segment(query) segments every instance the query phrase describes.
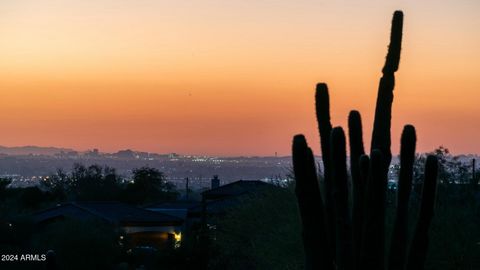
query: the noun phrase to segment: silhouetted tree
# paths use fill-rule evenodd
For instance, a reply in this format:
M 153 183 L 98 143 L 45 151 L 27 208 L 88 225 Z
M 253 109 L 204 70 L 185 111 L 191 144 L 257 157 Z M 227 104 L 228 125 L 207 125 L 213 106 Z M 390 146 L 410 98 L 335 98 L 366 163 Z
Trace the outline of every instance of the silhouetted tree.
M 176 199 L 178 195 L 173 184 L 167 181 L 163 173 L 158 170 L 159 169 L 144 166 L 133 170 L 133 182 L 128 184 L 122 197 L 122 200 L 131 203 L 139 204 L 154 201 L 167 201 Z
M 51 192 L 53 196 L 59 200 L 67 199 L 82 200 L 96 200 L 100 201 L 105 200 L 118 200 L 121 190 L 121 179 L 117 174 L 115 169 L 107 166 L 103 167 L 95 164 L 87 167 L 78 163 L 73 166 L 71 173 L 65 173 L 62 169 L 57 170 L 57 173 L 52 175 L 42 183 L 42 186 L 50 192 Z
M 10 185 L 11 181 L 10 179 L 4 178 L 0 178 L 0 201 L 4 200 L 5 195 L 8 185 Z
M 117 200 L 120 192 L 120 180 L 114 169 L 107 167 L 103 168 L 98 165 L 90 165 L 88 168 L 80 164 L 75 164 L 71 176 L 71 186 L 73 189 L 77 200 Z

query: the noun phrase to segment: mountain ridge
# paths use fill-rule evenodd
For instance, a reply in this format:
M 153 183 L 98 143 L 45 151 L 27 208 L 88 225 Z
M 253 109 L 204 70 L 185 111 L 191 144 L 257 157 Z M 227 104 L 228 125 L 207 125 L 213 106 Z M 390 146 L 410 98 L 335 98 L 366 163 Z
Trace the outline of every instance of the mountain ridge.
M 62 152 L 77 152 L 77 151 L 70 148 L 66 148 L 56 147 L 50 146 L 46 147 L 30 145 L 22 146 L 4 146 L 0 145 L 0 154 L 9 155 L 53 155 L 58 154 Z

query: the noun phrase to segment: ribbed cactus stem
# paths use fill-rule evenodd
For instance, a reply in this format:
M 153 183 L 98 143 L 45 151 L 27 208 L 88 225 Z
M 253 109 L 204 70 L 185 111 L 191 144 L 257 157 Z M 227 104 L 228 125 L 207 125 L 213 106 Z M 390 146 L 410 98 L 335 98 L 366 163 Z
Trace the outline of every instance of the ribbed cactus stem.
M 295 191 L 302 221 L 302 232 L 305 254 L 305 269 L 311 270 L 318 269 L 333 269 L 333 262 L 327 240 L 325 224 L 324 209 L 322 198 L 319 187 L 314 158 L 311 150 L 308 146 L 304 136 L 302 135 L 296 135 L 293 141 L 292 152 L 293 166 L 296 186 Z
M 416 135 L 415 128 L 411 125 L 406 125 L 403 130 L 401 139 L 400 162 L 400 171 L 398 185 L 396 216 L 393 229 L 389 257 L 389 270 L 404 270 L 406 261 L 407 241 L 408 215 L 408 209 L 410 194 L 412 186 L 413 168 L 415 156 L 416 140 Z
M 331 139 L 332 177 L 334 181 L 333 186 L 333 194 L 335 210 L 336 242 L 336 264 L 339 269 L 353 269 L 352 236 L 351 234 L 352 230 L 348 202 L 348 181 L 346 161 L 346 141 L 344 132 L 341 127 L 336 127 L 332 130 Z
M 325 176 L 330 176 L 330 138 L 332 127 L 330 119 L 330 115 L 329 94 L 327 85 L 324 83 L 318 83 L 316 87 L 315 100 L 315 106 L 321 145 L 323 164 L 324 162 L 324 172 Z
M 403 26 L 403 13 L 400 11 L 395 11 L 393 17 L 391 30 L 390 43 L 384 67 L 382 71 L 383 75 L 380 80 L 377 98 L 372 136 L 371 150 L 378 149 L 382 151 L 384 162 L 383 167 L 383 171 L 386 177 L 391 160 L 391 136 L 390 132 L 391 124 L 391 114 L 393 99 L 393 92 L 395 81 L 394 72 L 398 70 L 398 64 L 399 66 Z
M 362 206 L 365 202 L 365 198 L 367 185 L 369 174 L 370 160 L 369 156 L 364 154 L 360 157 L 359 162 L 360 177 L 360 181 L 365 184 L 364 187 L 365 192 L 362 200 Z
M 327 225 L 327 232 L 328 240 L 333 251 L 335 250 L 335 235 L 334 216 L 333 197 L 332 190 L 331 163 L 330 159 L 331 155 L 330 150 L 330 137 L 332 129 L 330 118 L 330 114 L 329 93 L 327 85 L 324 83 L 318 83 L 316 87 L 315 100 L 316 113 L 321 145 L 322 157 L 324 168 L 324 175 L 325 201 Z
M 407 269 L 411 270 L 424 269 L 424 265 L 427 253 L 429 240 L 428 233 L 429 228 L 434 215 L 434 208 L 435 202 L 437 181 L 438 165 L 437 157 L 433 155 L 429 155 L 427 158 L 425 168 L 425 176 L 422 193 L 422 197 L 419 216 L 416 226 L 408 258 Z
M 351 110 L 349 114 L 348 121 L 349 131 L 350 153 L 351 171 L 353 180 L 358 179 L 359 171 L 358 172 L 359 166 L 359 159 L 361 155 L 365 154 L 363 142 L 363 136 L 361 116 L 359 112 L 355 110 Z
M 380 150 L 374 149 L 370 157 L 370 162 L 369 177 L 367 185 L 366 201 L 364 229 L 360 262 L 361 269 L 378 270 L 385 268 L 384 262 L 385 236 L 385 212 L 386 190 L 387 184 L 382 172 L 383 160 L 383 156 Z
M 353 229 L 354 261 L 357 262 L 361 247 L 361 239 L 363 219 L 363 203 L 366 186 L 366 181 L 363 181 L 360 171 L 360 157 L 365 154 L 363 142 L 363 135 L 361 117 L 359 111 L 352 110 L 349 114 L 348 118 L 350 154 L 350 170 L 352 179 L 353 193 L 352 225 Z M 367 171 L 368 169 L 368 163 L 367 165 Z
M 390 44 L 388 50 L 384 67 L 382 71 L 384 73 L 392 73 L 397 71 L 399 66 L 401 49 L 402 38 L 403 26 L 403 11 L 394 11 L 391 28 Z
M 361 263 L 362 247 L 364 230 L 365 218 L 364 219 L 365 213 L 366 196 L 367 188 L 367 184 L 369 176 L 370 159 L 369 156 L 364 154 L 359 159 L 359 182 L 363 183 L 363 192 L 359 193 L 363 196 L 361 198 L 357 198 L 356 202 L 357 204 L 352 207 L 358 213 L 363 213 L 359 218 L 361 222 L 357 223 L 359 224 L 354 223 L 353 233 L 355 269 L 361 269 Z

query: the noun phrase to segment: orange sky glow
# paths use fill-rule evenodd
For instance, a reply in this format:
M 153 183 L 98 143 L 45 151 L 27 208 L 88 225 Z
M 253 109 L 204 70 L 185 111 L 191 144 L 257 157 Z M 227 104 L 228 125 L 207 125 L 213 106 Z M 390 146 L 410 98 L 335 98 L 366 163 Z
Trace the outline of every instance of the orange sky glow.
M 240 1 L 207 0 L 169 1 L 126 0 L 74 1 L 3 1 L 0 6 L 0 145 L 10 146 L 33 145 L 66 147 L 82 150 L 98 148 L 102 151 L 111 152 L 127 148 L 151 152 L 222 155 L 289 155 L 292 136 L 298 133 L 305 133 L 316 154 L 320 154 L 314 107 L 314 90 L 316 82 L 326 82 L 330 87 L 332 123 L 345 127 L 349 110 L 356 109 L 361 112 L 364 124 L 364 140 L 368 149 L 378 83 L 387 49 L 391 16 L 394 10 L 401 9 L 405 12 L 404 41 L 393 106 L 392 133 L 393 152 L 398 154 L 399 138 L 403 124 L 415 124 L 417 131 L 419 152 L 430 151 L 442 144 L 455 153 L 480 153 L 480 15 L 480 2 L 474 0 L 422 1 L 322 1 L 304 0 L 294 1 L 254 0 Z

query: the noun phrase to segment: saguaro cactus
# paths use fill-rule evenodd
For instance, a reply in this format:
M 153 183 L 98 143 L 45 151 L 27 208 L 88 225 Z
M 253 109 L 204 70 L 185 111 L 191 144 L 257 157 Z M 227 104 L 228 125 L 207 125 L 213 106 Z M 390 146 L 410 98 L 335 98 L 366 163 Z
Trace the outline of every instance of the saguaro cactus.
M 428 229 L 433 218 L 434 212 L 434 204 L 436 192 L 438 165 L 438 161 L 436 156 L 430 155 L 427 158 L 425 168 L 425 178 L 422 193 L 422 198 L 419 217 L 412 242 L 407 267 L 410 270 L 423 269 L 424 263 L 426 258 L 428 246 Z
M 353 265 L 353 255 L 352 244 L 351 225 L 348 202 L 348 181 L 346 161 L 346 141 L 344 132 L 341 127 L 337 127 L 332 130 L 331 137 L 331 150 L 332 172 L 332 179 L 336 179 L 333 183 L 333 192 L 335 216 L 336 238 L 336 258 L 345 258 L 342 260 L 336 260 L 338 268 L 343 269 L 351 269 Z
M 391 144 L 390 134 L 391 118 L 391 112 L 393 100 L 393 93 L 395 82 L 395 78 L 394 74 L 398 69 L 400 58 L 403 24 L 403 12 L 399 11 L 395 11 L 392 21 L 390 43 L 384 66 L 382 70 L 383 75 L 380 80 L 378 91 L 375 114 L 372 136 L 371 147 L 371 151 L 378 148 L 382 153 L 384 157 L 384 174 L 388 174 L 388 167 L 391 161 L 391 152 L 390 148 Z
M 421 209 L 409 254 L 407 250 L 407 221 L 410 190 L 411 191 L 416 139 L 414 126 L 408 125 L 404 127 L 401 142 L 401 164 L 396 217 L 394 227 L 388 264 L 385 263 L 385 228 L 386 192 L 391 155 L 391 142 L 390 133 L 394 83 L 394 73 L 398 68 L 400 57 L 403 21 L 403 12 L 395 11 L 393 18 L 389 49 L 379 86 L 373 127 L 370 157 L 364 154 L 361 118 L 357 111 L 352 111 L 349 116 L 350 162 L 350 169 L 353 186 L 353 200 L 349 200 L 345 135 L 341 127 L 331 128 L 329 96 L 327 85 L 323 83 L 317 84 L 316 95 L 316 111 L 320 136 L 324 173 L 325 200 L 322 199 L 312 152 L 302 134 L 295 136 L 293 144 L 293 161 L 296 184 L 296 192 L 302 220 L 305 254 L 306 258 L 305 269 L 383 269 L 387 266 L 391 269 L 422 269 L 425 259 L 428 246 L 428 228 L 433 217 L 437 164 L 436 158 L 430 155 L 427 159 L 425 177 L 421 203 Z M 348 201 L 353 202 L 351 218 Z
M 330 134 L 332 130 L 332 126 L 330 120 L 330 115 L 329 94 L 327 85 L 324 83 L 319 83 L 316 87 L 315 106 L 319 132 L 321 139 L 321 147 L 324 172 L 325 202 L 327 219 L 327 223 L 326 223 L 328 232 L 327 235 L 332 251 L 335 250 L 335 231 L 334 220 L 333 197 L 333 187 L 331 175 L 330 146 Z
M 303 240 L 306 258 L 305 265 L 305 269 L 333 269 L 333 262 L 330 257 L 330 247 L 327 241 L 326 230 L 326 221 L 324 215 L 324 208 L 322 198 L 318 184 L 318 180 L 315 168 L 315 163 L 312 151 L 308 146 L 306 141 L 303 135 L 295 135 L 292 149 L 293 153 L 293 161 L 296 179 L 296 187 L 295 191 L 297 196 L 302 220 Z
M 407 242 L 408 209 L 410 193 L 412 185 L 413 171 L 413 167 L 415 156 L 416 138 L 415 127 L 408 125 L 404 127 L 401 139 L 400 161 L 401 165 L 398 184 L 396 220 L 394 224 L 392 238 L 389 255 L 389 270 L 397 269 L 399 270 L 404 269 L 406 256 Z
M 362 135 L 362 126 L 360 113 L 357 111 L 351 111 L 348 118 L 350 149 L 350 167 L 353 190 L 352 194 L 353 196 L 352 223 L 353 229 L 353 241 L 354 249 L 353 253 L 355 262 L 358 262 L 358 258 L 361 248 L 361 240 L 364 209 L 364 197 L 366 186 L 366 180 L 368 177 L 368 156 L 364 160 L 362 165 L 359 158 L 365 154 Z M 362 166 L 364 166 L 363 170 L 365 175 L 362 176 Z
M 384 247 L 385 243 L 384 228 L 386 188 L 387 184 L 382 174 L 383 159 L 383 155 L 381 151 L 376 148 L 371 154 L 370 159 L 369 176 L 367 186 L 367 194 L 365 202 L 366 207 L 363 228 L 362 243 L 362 248 L 360 254 L 360 265 L 364 266 L 364 269 L 384 269 Z

